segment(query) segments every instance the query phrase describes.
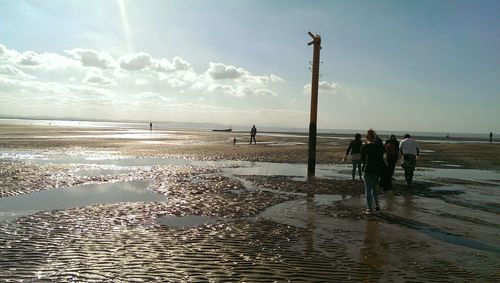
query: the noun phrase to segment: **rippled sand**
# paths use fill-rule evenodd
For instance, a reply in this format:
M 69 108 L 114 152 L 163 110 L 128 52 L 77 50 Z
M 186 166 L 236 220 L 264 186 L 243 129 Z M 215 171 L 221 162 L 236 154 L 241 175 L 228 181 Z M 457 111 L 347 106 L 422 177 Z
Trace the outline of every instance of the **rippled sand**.
M 295 176 L 280 176 L 253 174 L 234 174 L 228 168 L 240 166 L 223 162 L 128 167 L 113 171 L 103 165 L 87 164 L 38 164 L 4 155 L 0 161 L 0 196 L 4 198 L 23 195 L 54 188 L 72 189 L 75 185 L 147 180 L 151 184 L 148 189 L 165 197 L 165 201 L 107 203 L 60 210 L 41 211 L 13 218 L 0 218 L 0 282 L 33 281 L 77 282 L 222 281 L 268 282 L 273 281 L 344 282 L 376 281 L 415 282 L 500 282 L 500 229 L 498 200 L 484 197 L 498 187 L 498 180 L 465 180 L 458 178 L 434 178 L 421 176 L 411 189 L 403 185 L 397 172 L 394 191 L 381 195 L 382 211 L 372 218 L 363 214 L 364 205 L 363 182 L 349 180 L 349 166 L 337 168 L 335 177 L 321 177 L 308 182 Z M 215 160 L 216 149 L 221 149 L 220 156 L 239 160 L 272 159 L 276 161 L 299 161 L 304 155 L 301 145 L 240 147 L 221 144 L 225 139 L 219 134 L 192 134 L 197 145 L 178 144 L 163 151 L 156 143 L 138 146 L 137 141 L 87 141 L 85 147 L 76 147 L 73 141 L 51 143 L 45 139 L 44 146 L 29 140 L 9 139 L 9 150 L 55 155 L 63 151 L 80 156 L 109 158 L 113 155 L 153 156 L 157 157 L 182 156 L 198 160 Z M 328 145 L 322 149 L 331 156 L 341 156 L 344 147 Z M 495 164 L 485 159 L 473 162 L 479 164 Z M 96 174 L 100 170 L 114 174 Z M 313 190 L 314 197 L 306 197 Z M 461 163 L 464 167 L 474 163 Z

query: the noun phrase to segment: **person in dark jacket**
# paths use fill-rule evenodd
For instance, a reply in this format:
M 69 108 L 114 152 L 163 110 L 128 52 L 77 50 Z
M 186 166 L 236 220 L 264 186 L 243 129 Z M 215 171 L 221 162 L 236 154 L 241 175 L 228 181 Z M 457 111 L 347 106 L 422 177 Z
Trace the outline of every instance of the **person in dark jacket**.
M 378 199 L 377 185 L 384 169 L 384 160 L 383 162 L 384 149 L 380 142 L 377 142 L 377 135 L 373 129 L 368 129 L 366 136 L 366 140 L 361 149 L 361 158 L 363 166 L 365 189 L 367 205 L 366 213 L 370 215 L 374 213 L 375 210 L 380 210 Z
M 390 177 L 392 178 L 395 170 L 396 164 L 399 158 L 399 142 L 396 137 L 395 135 L 390 135 L 390 138 L 386 140 L 384 145 L 385 149 L 387 164 L 389 168 Z
M 353 168 L 352 169 L 352 180 L 355 180 L 356 171 L 356 167 L 358 169 L 359 177 L 360 180 L 362 180 L 361 161 L 361 153 L 360 155 L 362 143 L 361 138 L 361 134 L 357 133 L 356 135 L 355 133 L 355 139 L 351 141 L 347 149 L 344 157 L 341 162 L 344 162 L 349 154 L 350 153 Z

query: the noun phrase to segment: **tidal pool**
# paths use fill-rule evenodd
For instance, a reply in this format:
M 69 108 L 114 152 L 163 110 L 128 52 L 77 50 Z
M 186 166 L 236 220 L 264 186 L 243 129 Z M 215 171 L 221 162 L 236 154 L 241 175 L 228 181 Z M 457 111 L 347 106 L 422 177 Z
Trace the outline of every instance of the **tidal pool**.
M 165 197 L 147 189 L 150 185 L 149 181 L 130 181 L 128 182 L 122 182 L 98 184 L 81 185 L 63 189 L 55 189 L 36 192 L 29 194 L 4 198 L 0 198 L 0 218 L 5 217 L 27 215 L 42 211 L 47 211 L 89 206 L 97 204 L 102 204 L 126 202 L 142 202 L 163 201 Z

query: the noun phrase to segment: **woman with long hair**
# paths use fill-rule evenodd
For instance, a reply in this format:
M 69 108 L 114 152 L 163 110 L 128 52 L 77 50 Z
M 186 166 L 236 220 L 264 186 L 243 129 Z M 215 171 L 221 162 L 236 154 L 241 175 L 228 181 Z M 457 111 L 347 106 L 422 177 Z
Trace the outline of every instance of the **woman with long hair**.
M 366 134 L 365 141 L 361 148 L 361 158 L 363 166 L 365 189 L 367 205 L 366 213 L 370 215 L 374 213 L 375 210 L 380 210 L 378 199 L 377 185 L 380 177 L 382 175 L 384 162 L 383 160 L 384 150 L 382 143 L 377 141 L 377 137 L 376 133 L 373 129 L 369 129 Z

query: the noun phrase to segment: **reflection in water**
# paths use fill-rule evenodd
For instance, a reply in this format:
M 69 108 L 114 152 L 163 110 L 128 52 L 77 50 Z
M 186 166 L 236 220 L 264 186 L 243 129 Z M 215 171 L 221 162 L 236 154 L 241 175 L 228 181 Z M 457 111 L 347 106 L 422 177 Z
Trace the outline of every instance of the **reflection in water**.
M 369 219 L 366 223 L 365 237 L 360 251 L 361 263 L 369 269 L 370 273 L 366 275 L 366 279 L 373 279 L 374 274 L 380 273 L 380 267 L 385 266 L 385 260 L 384 249 L 385 243 L 382 238 L 379 238 L 378 227 L 378 221 Z
M 25 215 L 40 211 L 46 211 L 88 206 L 97 204 L 127 202 L 147 202 L 164 200 L 164 196 L 153 192 L 147 189 L 150 185 L 149 181 L 132 181 L 128 182 L 123 182 L 83 185 L 63 189 L 59 189 L 40 191 L 25 195 L 4 198 L 0 198 L 0 216 L 11 215 Z
M 413 216 L 415 208 L 415 205 L 413 200 L 413 196 L 410 192 L 406 192 L 404 196 L 403 206 L 404 214 L 408 217 Z
M 307 216 L 306 229 L 306 248 L 305 253 L 306 257 L 310 258 L 313 256 L 314 248 L 315 226 L 316 226 L 315 221 L 315 215 L 316 215 L 314 199 L 314 194 L 312 193 L 308 193 L 307 195 L 306 212 Z
M 395 196 L 393 190 L 391 190 L 386 193 L 387 198 L 386 199 L 386 205 L 385 210 L 389 211 L 393 211 L 395 207 Z

